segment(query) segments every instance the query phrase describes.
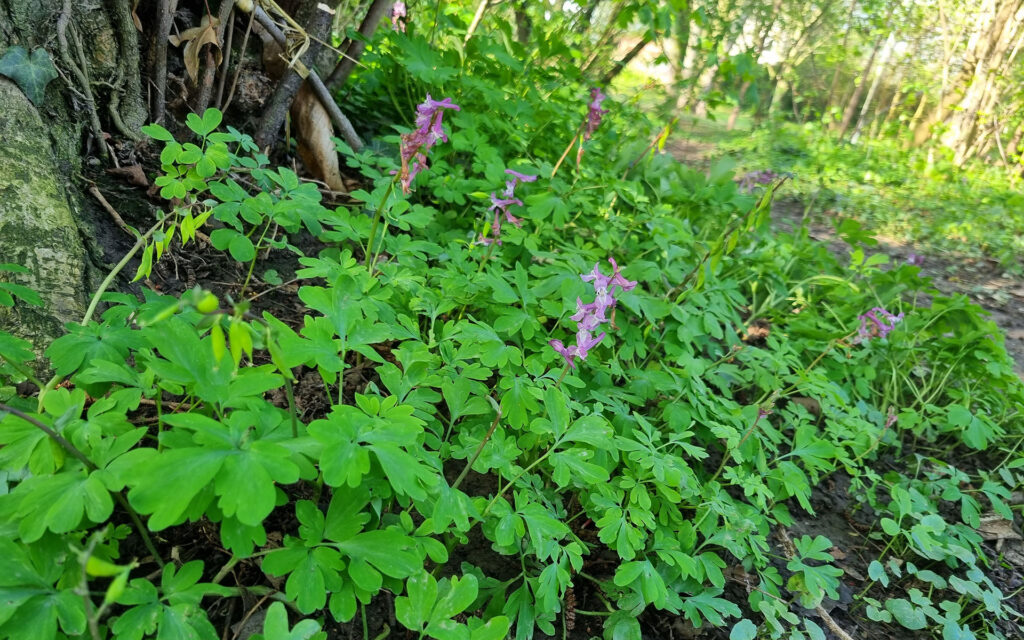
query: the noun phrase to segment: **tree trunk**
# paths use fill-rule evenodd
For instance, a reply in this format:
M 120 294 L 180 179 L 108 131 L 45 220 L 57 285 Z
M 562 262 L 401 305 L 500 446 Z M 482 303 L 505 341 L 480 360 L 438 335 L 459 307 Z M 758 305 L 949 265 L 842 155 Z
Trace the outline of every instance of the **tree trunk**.
M 518 43 L 525 45 L 529 42 L 532 31 L 532 22 L 527 11 L 526 0 L 522 0 L 515 5 L 516 35 Z
M 881 36 L 876 42 L 871 54 L 866 64 L 859 82 L 852 94 L 847 104 L 838 132 L 837 139 L 842 140 L 853 121 L 854 116 L 874 64 L 875 59 L 883 43 Z
M 911 52 L 910 56 L 906 59 L 904 64 L 899 64 L 897 75 L 894 84 L 894 90 L 892 98 L 884 112 L 884 117 L 877 130 L 876 137 L 880 137 L 884 135 L 886 128 L 900 107 L 903 103 L 902 98 L 904 94 L 903 87 L 903 81 L 906 75 L 907 68 L 908 64 L 912 64 L 917 58 L 920 42 L 918 41 Z
M 685 94 L 684 87 L 686 68 L 686 58 L 688 53 L 690 36 L 691 36 L 692 14 L 689 0 L 683 0 L 683 6 L 677 13 L 676 18 L 677 22 L 676 39 L 678 51 L 677 57 L 678 63 L 676 71 L 676 108 L 681 109 L 686 106 L 683 102 Z
M 829 113 L 838 84 L 841 69 L 841 65 L 837 63 L 829 89 L 825 103 L 825 110 Z M 846 52 L 850 35 L 853 30 L 852 22 L 857 3 L 857 0 L 851 0 L 849 12 L 847 18 L 847 27 L 842 41 L 841 50 Z
M 856 143 L 862 129 L 866 121 L 866 118 L 883 76 L 890 56 L 895 46 L 895 32 L 890 32 L 883 49 L 882 57 L 879 63 L 878 68 L 870 88 L 861 108 L 855 128 L 851 138 L 851 143 Z
M 365 49 L 365 42 L 357 39 L 350 42 L 348 46 L 344 49 L 345 55 L 338 63 L 325 83 L 329 88 L 338 89 L 344 85 Z M 390 13 L 394 4 L 394 0 L 373 0 L 360 26 L 359 32 L 367 40 L 371 40 L 381 20 Z
M 914 143 L 914 134 L 918 127 L 928 101 L 928 93 L 922 90 L 919 94 L 919 101 L 916 109 L 912 117 L 908 122 L 904 133 L 907 137 L 903 147 L 905 150 L 910 148 Z
M 759 60 L 765 49 L 768 37 L 776 22 L 779 9 L 781 6 L 781 0 L 775 0 L 773 5 L 770 19 L 761 31 L 758 43 L 754 52 L 754 61 Z M 742 102 L 746 93 L 752 84 L 752 80 L 745 80 L 740 87 L 737 98 L 737 103 L 730 114 L 727 125 L 727 130 L 731 131 L 734 129 L 742 108 Z
M 98 272 L 90 258 L 102 263 L 94 238 L 108 231 L 86 224 L 88 219 L 109 220 L 105 212 L 98 217 L 91 199 L 85 198 L 71 179 L 83 172 L 83 155 L 106 153 L 105 131 L 123 130 L 136 136 L 147 115 L 140 88 L 138 37 L 124 3 L 68 3 L 31 0 L 0 0 L 0 56 L 11 46 L 20 45 L 31 51 L 43 46 L 63 77 L 48 83 L 42 103 L 35 106 L 15 83 L 0 77 L 0 194 L 0 254 L 2 260 L 29 268 L 29 273 L 0 275 L 37 291 L 46 303 L 42 310 L 20 305 L 0 312 L 0 328 L 32 341 L 40 352 L 55 338 L 63 334 L 63 323 L 81 320 L 88 302 L 88 294 L 99 282 Z M 79 94 L 85 94 L 79 79 L 86 78 L 94 97 L 92 110 L 75 98 L 67 83 Z M 68 48 L 61 52 L 54 35 L 58 23 Z M 113 77 L 113 88 L 99 82 Z M 92 122 L 101 123 L 98 136 Z
M 973 41 L 964 65 L 960 84 L 966 86 L 957 108 L 948 117 L 949 129 L 942 142 L 954 150 L 954 163 L 961 166 L 969 157 L 978 129 L 980 112 L 986 102 L 992 104 L 998 101 L 1002 88 L 998 78 L 1000 69 L 1005 69 L 1011 61 L 1007 56 L 1020 28 L 1021 0 L 1009 0 L 992 7 L 988 19 L 981 28 L 980 37 Z

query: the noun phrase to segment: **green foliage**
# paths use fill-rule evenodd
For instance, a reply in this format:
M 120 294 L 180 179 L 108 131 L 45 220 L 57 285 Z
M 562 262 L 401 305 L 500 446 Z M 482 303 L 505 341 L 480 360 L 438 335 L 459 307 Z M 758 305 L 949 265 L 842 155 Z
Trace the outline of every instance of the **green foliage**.
M 493 640 L 555 634 L 571 611 L 570 588 L 601 608 L 571 612 L 602 618 L 604 638 L 640 639 L 644 611 L 665 611 L 699 627 L 729 627 L 732 638 L 824 637 L 818 625 L 798 613 L 838 594 L 842 570 L 832 563 L 831 540 L 810 530 L 795 537 L 796 552 L 781 568 L 771 534 L 816 508 L 815 487 L 843 475 L 873 519 L 869 536 L 881 548 L 870 580 L 899 582 L 899 597 L 856 600 L 867 618 L 945 634 L 988 630 L 977 606 L 999 619 L 1014 615 L 980 567 L 988 561 L 976 530 L 983 509 L 1007 513 L 1007 497 L 1024 482 L 1015 463 L 969 474 L 948 461 L 1019 440 L 1024 393 L 992 324 L 963 298 L 942 298 L 912 266 L 891 267 L 864 252 L 844 266 L 801 234 L 772 234 L 767 223 L 774 185 L 756 198 L 738 191 L 727 163 L 705 175 L 649 150 L 662 125 L 615 101 L 582 154 L 554 166 L 586 115 L 587 90 L 570 61 L 526 66 L 526 49 L 508 37 L 443 38 L 433 49 L 416 32 L 383 34 L 366 61 L 351 103 L 394 106 L 370 110 L 384 121 L 408 123 L 420 95 L 449 96 L 462 108 L 444 120 L 449 141 L 436 144 L 410 195 L 401 193 L 392 130 L 359 154 L 338 145 L 365 180 L 350 206 L 326 207 L 315 187 L 287 169 L 272 169 L 248 136 L 221 125 L 216 111 L 187 119 L 197 142 L 181 144 L 156 124 L 145 131 L 163 144 L 160 188 L 176 207 L 140 239 L 140 279 L 166 252 L 181 251 L 213 219 L 212 244 L 253 271 L 263 252 L 294 254 L 299 317 L 276 317 L 242 293 L 218 297 L 199 289 L 176 297 L 111 295 L 100 319 L 73 326 L 45 351 L 58 377 L 31 401 L 14 397 L 0 407 L 0 465 L 8 490 L 0 496 L 0 590 L 12 606 L 0 613 L 0 630 L 30 628 L 37 638 L 86 637 L 90 623 L 108 638 L 219 638 L 206 607 L 245 592 L 273 598 L 262 629 L 266 640 L 323 637 L 324 630 L 394 601 L 395 618 L 406 630 L 439 640 Z M 570 336 L 577 298 L 589 303 L 594 286 L 579 277 L 613 257 L 636 287 L 619 293 L 603 339 L 569 370 L 547 341 Z M 485 195 L 502 189 L 508 166 L 539 179 L 519 185 L 521 228 L 506 223 L 499 246 L 475 242 L 493 219 Z M 859 315 L 879 304 L 906 316 L 887 337 L 856 341 Z M 728 582 L 740 573 L 751 588 L 739 603 Z M 324 408 L 299 411 L 295 387 Z M 874 470 L 883 454 L 904 472 Z M 913 305 L 920 293 L 933 297 L 929 309 Z
M 44 99 L 45 90 L 50 81 L 56 79 L 58 75 L 48 52 L 42 48 L 34 49 L 31 54 L 22 46 L 10 46 L 0 58 L 0 75 L 4 75 L 14 81 L 31 101 L 37 106 L 41 105 Z
M 792 124 L 772 125 L 722 144 L 727 153 L 736 156 L 747 169 L 769 168 L 795 174 L 793 189 L 817 211 L 832 210 L 847 221 L 860 220 L 874 233 L 912 243 L 924 251 L 951 252 L 968 258 L 993 257 L 1013 273 L 1021 273 L 1020 255 L 1024 252 L 1024 202 L 1018 185 L 1000 168 L 976 162 L 965 168 L 955 167 L 947 151 L 933 148 L 905 150 L 897 140 L 863 140 L 858 145 L 840 144 L 816 122 L 800 126 Z

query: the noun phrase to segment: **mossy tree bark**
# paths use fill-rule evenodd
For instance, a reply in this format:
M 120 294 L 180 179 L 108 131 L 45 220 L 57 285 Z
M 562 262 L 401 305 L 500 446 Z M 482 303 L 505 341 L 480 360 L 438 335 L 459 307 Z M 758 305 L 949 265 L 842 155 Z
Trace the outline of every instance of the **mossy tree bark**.
M 48 85 L 43 103 L 34 105 L 14 82 L 0 76 L 0 195 L 0 262 L 15 263 L 31 269 L 29 274 L 0 273 L 0 277 L 10 278 L 39 292 L 46 305 L 40 310 L 21 304 L 0 314 L 0 328 L 30 340 L 41 350 L 63 332 L 63 323 L 82 318 L 94 283 L 98 282 L 82 237 L 91 234 L 82 222 L 84 208 L 92 206 L 82 195 L 77 184 L 85 156 L 106 154 L 106 142 L 90 123 L 97 122 L 120 138 L 137 132 L 148 116 L 140 89 L 138 37 L 127 0 L 86 0 L 43 2 L 36 0 L 0 0 L 0 57 L 9 47 L 21 45 L 30 51 L 44 47 L 62 76 Z M 94 99 L 90 105 L 84 97 L 91 93 Z M 89 87 L 80 85 L 83 74 Z

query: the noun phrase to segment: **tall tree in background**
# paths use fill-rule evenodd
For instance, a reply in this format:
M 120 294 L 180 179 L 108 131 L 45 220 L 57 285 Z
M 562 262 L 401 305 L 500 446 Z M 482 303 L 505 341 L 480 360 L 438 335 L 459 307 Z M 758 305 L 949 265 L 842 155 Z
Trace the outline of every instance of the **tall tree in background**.
M 941 140 L 954 151 L 954 162 L 959 165 L 969 157 L 972 145 L 978 133 L 981 113 L 990 113 L 1006 88 L 1005 75 L 1020 49 L 1019 39 L 1021 35 L 1024 16 L 1024 0 L 988 0 L 983 6 L 981 18 L 970 40 L 958 83 L 964 90 L 956 110 L 951 111 L 947 120 L 949 128 Z

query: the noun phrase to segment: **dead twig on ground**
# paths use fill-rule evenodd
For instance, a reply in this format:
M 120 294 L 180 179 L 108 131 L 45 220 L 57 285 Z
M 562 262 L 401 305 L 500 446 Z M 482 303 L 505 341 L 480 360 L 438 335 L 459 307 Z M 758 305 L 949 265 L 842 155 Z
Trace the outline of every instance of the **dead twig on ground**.
M 815 610 L 831 631 L 841 640 L 855 640 L 847 632 L 840 627 L 826 610 L 820 604 L 815 607 Z M 777 529 L 777 534 L 782 546 L 784 554 L 789 560 L 793 560 L 797 556 L 795 547 L 785 528 L 781 527 Z
M 123 219 L 110 203 L 106 199 L 96 186 L 95 184 L 91 184 L 88 188 L 89 193 L 95 198 L 114 220 L 115 224 L 132 237 L 138 238 L 139 234 L 128 226 Z

